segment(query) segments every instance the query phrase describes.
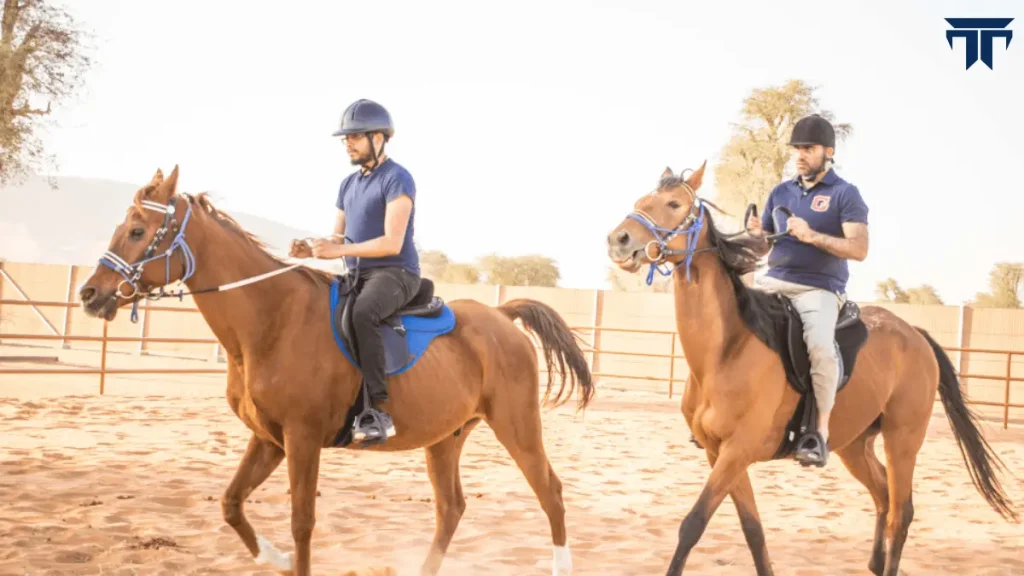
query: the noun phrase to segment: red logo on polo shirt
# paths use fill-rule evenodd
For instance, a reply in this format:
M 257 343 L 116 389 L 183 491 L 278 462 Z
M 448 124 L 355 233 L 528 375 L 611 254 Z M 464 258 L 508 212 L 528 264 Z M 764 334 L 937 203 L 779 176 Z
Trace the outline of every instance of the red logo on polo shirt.
M 829 208 L 831 196 L 818 195 L 812 199 L 811 208 L 813 211 L 820 212 L 826 212 Z

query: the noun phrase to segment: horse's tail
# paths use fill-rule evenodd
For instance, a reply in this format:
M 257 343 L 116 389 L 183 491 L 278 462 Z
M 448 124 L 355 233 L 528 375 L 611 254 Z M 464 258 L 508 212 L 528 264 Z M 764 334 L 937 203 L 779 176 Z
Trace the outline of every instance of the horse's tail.
M 1018 516 L 1012 508 L 1012 503 L 1004 492 L 996 473 L 996 468 L 1007 469 L 1002 461 L 992 450 L 979 429 L 977 417 L 965 402 L 953 364 L 943 349 L 925 330 L 918 328 L 931 347 L 939 364 L 940 374 L 939 393 L 947 418 L 951 425 L 959 449 L 970 474 L 973 484 L 991 506 L 1006 520 L 1018 522 Z
M 544 401 L 549 401 L 554 373 L 554 364 L 556 360 L 561 378 L 561 385 L 552 403 L 556 406 L 566 402 L 578 383 L 580 389 L 577 410 L 585 408 L 590 402 L 594 393 L 593 378 L 584 353 L 578 343 L 579 336 L 572 331 L 559 313 L 546 304 L 532 299 L 514 299 L 497 308 L 513 321 L 517 319 L 521 320 L 526 329 L 536 335 L 541 343 L 547 368 L 548 378 Z M 570 380 L 569 393 L 563 398 L 566 386 L 567 368 L 569 372 Z

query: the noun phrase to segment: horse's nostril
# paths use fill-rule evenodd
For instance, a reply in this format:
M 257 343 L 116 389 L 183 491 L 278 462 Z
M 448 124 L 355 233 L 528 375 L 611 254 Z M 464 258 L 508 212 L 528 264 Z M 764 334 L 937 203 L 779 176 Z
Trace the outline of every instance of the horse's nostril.
M 616 241 L 621 245 L 625 245 L 629 242 L 630 238 L 628 231 L 623 230 L 616 235 Z
M 90 286 L 86 286 L 80 289 L 79 295 L 82 301 L 87 304 L 91 303 L 95 299 L 96 293 L 96 289 Z

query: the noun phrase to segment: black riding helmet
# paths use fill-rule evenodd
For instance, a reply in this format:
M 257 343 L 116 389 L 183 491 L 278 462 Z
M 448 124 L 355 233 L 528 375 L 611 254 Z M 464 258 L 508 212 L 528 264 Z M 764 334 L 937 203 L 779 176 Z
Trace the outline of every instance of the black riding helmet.
M 332 136 L 339 136 L 360 133 L 366 133 L 368 136 L 378 132 L 383 134 L 385 144 L 394 134 L 394 128 L 391 117 L 385 108 L 376 102 L 366 99 L 360 99 L 349 105 L 343 113 L 338 129 L 333 132 Z M 370 148 L 374 163 L 374 169 L 378 164 L 377 153 L 371 141 Z
M 790 137 L 789 146 L 806 146 L 819 144 L 827 148 L 835 148 L 835 130 L 830 122 L 818 114 L 812 114 L 801 119 L 795 124 Z M 829 162 L 835 162 L 834 157 L 829 157 L 826 152 L 825 160 L 819 168 L 807 176 L 812 182 L 822 172 L 826 170 Z
M 795 124 L 790 138 L 789 145 L 807 145 L 820 144 L 826 147 L 835 147 L 835 130 L 830 122 L 818 114 L 812 114 L 801 119 Z

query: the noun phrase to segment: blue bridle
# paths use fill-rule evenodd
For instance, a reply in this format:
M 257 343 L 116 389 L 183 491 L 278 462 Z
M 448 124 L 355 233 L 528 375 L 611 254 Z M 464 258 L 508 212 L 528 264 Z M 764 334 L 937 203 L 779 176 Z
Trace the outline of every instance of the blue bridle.
M 666 228 L 658 226 L 650 216 L 638 209 L 628 215 L 628 218 L 635 220 L 645 227 L 655 238 L 644 247 L 644 254 L 651 262 L 646 281 L 646 285 L 652 285 L 655 271 L 664 276 L 670 276 L 681 266 L 686 265 L 687 283 L 691 280 L 690 269 L 694 254 L 705 251 L 710 251 L 714 249 L 696 249 L 699 235 L 705 224 L 705 213 L 706 209 L 702 200 L 698 198 L 690 187 L 683 184 L 694 200 L 689 213 L 680 224 L 673 228 Z M 674 250 L 667 246 L 678 235 L 685 235 L 686 248 L 682 250 Z M 683 260 L 671 267 L 664 263 L 669 256 L 686 256 Z M 650 254 L 650 247 L 655 244 L 658 248 L 657 259 Z
M 186 242 L 184 234 L 191 215 L 192 207 L 190 202 L 186 202 L 186 211 L 180 227 L 175 218 L 177 197 L 173 197 L 167 205 L 147 200 L 140 201 L 143 208 L 164 214 L 164 221 L 155 233 L 141 260 L 131 264 L 109 249 L 99 260 L 100 264 L 110 268 L 121 275 L 124 279 L 117 287 L 116 294 L 120 299 L 134 299 L 131 317 L 133 323 L 138 321 L 138 302 L 140 298 L 157 299 L 167 295 L 163 288 L 170 283 L 170 258 L 176 250 L 181 250 L 183 256 L 185 269 L 182 277 L 178 282 L 185 282 L 194 274 L 196 266 L 194 254 Z M 152 287 L 143 288 L 140 283 L 144 265 L 161 258 L 165 258 L 165 283 L 156 290 Z M 175 235 L 167 249 L 161 254 L 154 254 L 168 231 L 173 231 Z M 132 294 L 123 293 L 122 288 L 126 283 L 132 287 Z

